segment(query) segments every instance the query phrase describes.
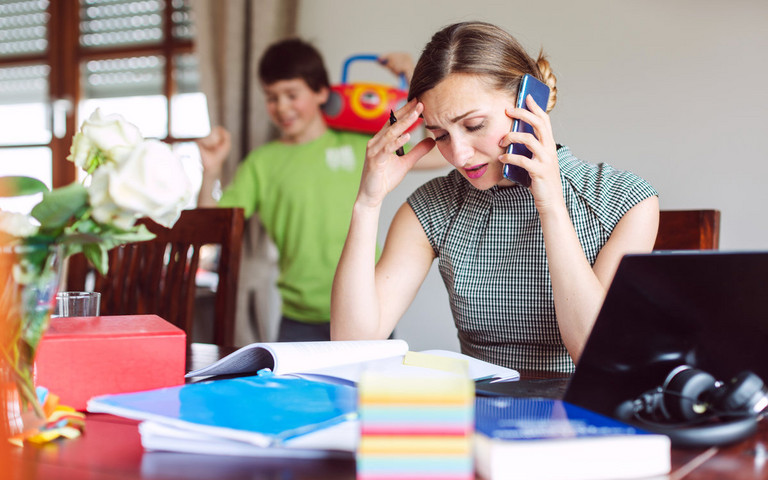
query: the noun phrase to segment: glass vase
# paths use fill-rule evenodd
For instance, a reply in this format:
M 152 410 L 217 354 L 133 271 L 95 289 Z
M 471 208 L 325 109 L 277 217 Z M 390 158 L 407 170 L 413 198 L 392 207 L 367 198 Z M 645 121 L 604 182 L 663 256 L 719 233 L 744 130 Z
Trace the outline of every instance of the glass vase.
M 10 438 L 18 435 L 44 422 L 44 413 L 36 395 L 34 381 L 34 362 L 39 342 L 48 327 L 61 276 L 62 251 L 60 247 L 45 245 L 0 246 L 0 345 L 2 356 L 0 360 L 0 419 L 4 424 L 0 431 Z

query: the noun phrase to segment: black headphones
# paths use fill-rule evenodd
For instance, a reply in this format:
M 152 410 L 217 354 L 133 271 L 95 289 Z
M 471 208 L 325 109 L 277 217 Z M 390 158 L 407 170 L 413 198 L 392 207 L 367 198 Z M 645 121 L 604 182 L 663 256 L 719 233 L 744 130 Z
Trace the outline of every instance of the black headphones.
M 762 413 L 768 405 L 768 392 L 761 378 L 749 371 L 742 372 L 725 385 L 706 372 L 687 365 L 682 365 L 672 370 L 667 376 L 663 384 L 642 394 L 633 400 L 624 401 L 616 408 L 616 416 L 621 419 L 653 433 L 659 433 L 669 436 L 674 447 L 695 448 L 726 445 L 742 440 L 755 433 L 758 421 L 762 418 Z

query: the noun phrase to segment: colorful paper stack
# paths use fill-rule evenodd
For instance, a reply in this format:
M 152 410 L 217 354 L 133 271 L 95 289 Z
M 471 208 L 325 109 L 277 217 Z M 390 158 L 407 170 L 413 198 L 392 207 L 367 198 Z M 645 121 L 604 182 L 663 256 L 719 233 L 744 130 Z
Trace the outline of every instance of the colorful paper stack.
M 434 369 L 435 361 L 420 356 L 421 366 L 404 366 L 396 371 L 368 371 L 363 374 L 358 385 L 359 404 L 358 409 L 361 433 L 357 456 L 357 480 L 427 480 L 473 480 L 472 436 L 474 429 L 474 384 L 464 370 L 449 372 Z M 444 359 L 439 361 L 443 366 L 458 360 Z

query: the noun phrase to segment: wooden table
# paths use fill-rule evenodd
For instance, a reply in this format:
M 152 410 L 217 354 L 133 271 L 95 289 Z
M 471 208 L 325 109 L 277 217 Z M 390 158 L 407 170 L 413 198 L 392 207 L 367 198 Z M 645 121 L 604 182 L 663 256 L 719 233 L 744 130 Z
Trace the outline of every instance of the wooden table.
M 215 456 L 143 451 L 137 429 L 138 422 L 109 415 L 88 414 L 85 433 L 81 438 L 57 442 L 41 447 L 29 446 L 11 451 L 9 465 L 0 465 L 0 479 L 88 479 L 92 480 L 129 479 L 230 479 L 273 480 L 277 479 L 308 480 L 350 480 L 355 478 L 354 458 L 329 460 L 270 459 L 259 458 Z M 673 471 L 667 478 L 671 480 L 685 479 L 696 480 L 731 479 L 768 479 L 768 426 L 761 422 L 757 436 L 724 449 L 694 450 L 672 450 Z M 537 372 L 521 372 L 522 378 L 520 386 L 533 395 L 539 387 L 546 394 L 563 392 L 568 379 Z M 220 357 L 222 351 L 211 345 L 194 344 L 190 350 L 187 368 L 191 369 L 206 365 Z

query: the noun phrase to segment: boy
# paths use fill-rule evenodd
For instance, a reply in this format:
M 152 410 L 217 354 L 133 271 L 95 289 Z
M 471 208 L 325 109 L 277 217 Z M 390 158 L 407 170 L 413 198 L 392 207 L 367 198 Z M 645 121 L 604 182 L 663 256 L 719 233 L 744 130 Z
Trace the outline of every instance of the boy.
M 289 39 L 271 45 L 260 59 L 259 76 L 266 98 L 266 106 L 270 120 L 279 129 L 279 138 L 252 151 L 240 165 L 231 184 L 225 190 L 217 205 L 224 207 L 243 207 L 247 217 L 258 211 L 263 226 L 279 251 L 277 286 L 282 300 L 282 314 L 277 341 L 330 340 L 330 300 L 331 284 L 349 226 L 352 205 L 357 194 L 369 135 L 330 130 L 325 124 L 321 108 L 328 98 L 330 86 L 321 55 L 313 46 L 301 40 Z M 229 133 L 217 126 L 199 145 L 204 171 L 198 206 L 216 206 L 211 194 L 230 149 Z M 382 63 L 396 74 L 404 74 L 410 79 L 413 65 L 409 55 L 393 54 L 382 58 Z M 440 156 L 420 164 L 421 169 L 446 165 Z

